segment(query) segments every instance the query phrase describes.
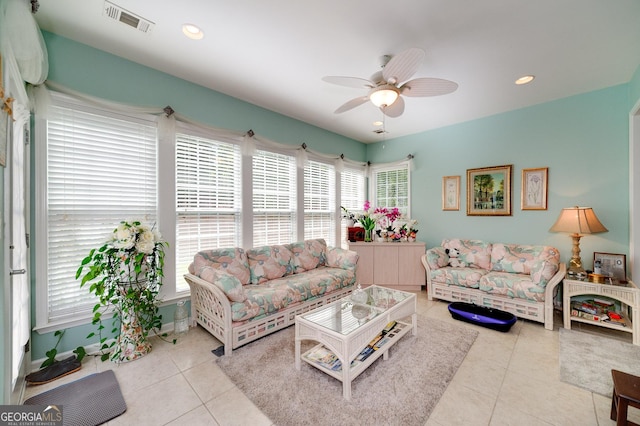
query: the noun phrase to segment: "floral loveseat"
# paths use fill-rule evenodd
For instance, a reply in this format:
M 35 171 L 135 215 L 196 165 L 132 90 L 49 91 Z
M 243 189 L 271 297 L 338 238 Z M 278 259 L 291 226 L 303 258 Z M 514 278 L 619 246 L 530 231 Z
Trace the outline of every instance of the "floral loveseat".
M 192 319 L 221 341 L 225 348 L 225 355 L 230 355 L 234 349 L 273 332 L 294 324 L 295 316 L 348 295 L 353 290 L 358 253 L 340 248 L 329 248 L 323 238 L 283 245 L 264 246 L 245 250 L 237 247 L 202 251 L 196 254 L 185 278 L 191 289 Z
M 429 300 L 437 299 L 466 302 L 510 312 L 519 317 L 543 323 L 546 329 L 553 330 L 553 293 L 555 288 L 564 278 L 566 267 L 561 263 L 558 250 L 549 246 L 493 243 L 477 240 L 444 239 L 441 246 L 428 249 L 421 259 L 427 273 L 427 294 Z

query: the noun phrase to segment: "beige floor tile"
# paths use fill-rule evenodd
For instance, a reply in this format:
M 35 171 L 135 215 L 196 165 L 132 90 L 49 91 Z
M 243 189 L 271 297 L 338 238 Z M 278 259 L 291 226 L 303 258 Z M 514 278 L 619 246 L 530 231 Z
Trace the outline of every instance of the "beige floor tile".
M 490 361 L 494 366 L 506 369 L 508 366 L 512 355 L 513 347 L 515 343 L 515 338 L 483 333 L 478 336 L 466 357 L 465 362 L 482 364 Z
M 175 420 L 167 424 L 167 426 L 220 426 L 209 412 L 203 404 L 195 409 L 181 416 Z
M 457 383 L 461 384 L 478 392 L 495 397 L 498 396 L 506 372 L 506 368 L 495 365 L 491 359 L 483 359 L 479 358 L 474 360 L 465 360 L 459 368 L 453 380 Z
M 610 419 L 611 402 L 611 398 L 607 397 L 597 394 L 593 394 L 593 398 L 596 416 L 597 421 L 599 426 L 615 426 L 616 422 Z
M 494 410 L 493 415 L 489 424 L 492 426 L 552 426 L 552 423 L 549 423 L 539 418 L 518 410 L 517 407 L 512 406 L 500 401 L 498 401 Z
M 186 336 L 177 338 L 177 343 L 168 347 L 168 351 L 173 361 L 182 372 L 200 363 L 215 359 L 211 351 L 221 345 L 219 341 L 209 333 L 201 327 L 192 327 Z
M 425 426 L 448 426 L 450 425 L 445 425 L 441 423 L 438 422 L 431 417 L 430 417 L 425 424 Z
M 458 382 L 452 381 L 431 414 L 430 419 L 443 425 L 456 425 L 475 426 L 488 425 L 489 423 L 496 400 L 494 396 L 481 393 L 469 388 Z
M 560 371 L 557 353 L 541 354 L 534 354 L 525 350 L 521 347 L 517 347 L 513 352 L 508 368 L 509 371 L 533 378 L 536 378 L 541 376 L 555 379 L 559 381 Z
M 209 360 L 183 372 L 183 374 L 189 383 L 198 395 L 201 401 L 205 403 L 235 387 L 234 383 L 222 372 L 215 362 L 215 360 Z
M 557 425 L 596 425 L 596 421 L 591 393 L 576 387 L 558 381 L 557 377 L 546 377 L 542 376 L 535 378 L 508 370 L 502 387 L 499 396 L 500 401 L 517 409 L 531 416 L 538 417 L 549 423 Z
M 122 393 L 127 404 L 127 411 L 119 417 L 111 421 L 109 425 L 163 425 L 173 421 L 200 406 L 201 402 L 185 378 L 179 373 L 144 388 L 130 390 Z
M 246 425 L 259 426 L 271 426 L 272 422 L 238 389 L 235 387 L 229 391 L 208 402 L 206 407 L 220 425 L 229 426 L 242 426 Z
M 159 381 L 178 374 L 179 370 L 165 349 L 156 347 L 148 354 L 143 357 L 130 362 L 117 364 L 110 361 L 106 361 L 102 363 L 98 360 L 98 371 L 105 371 L 109 369 L 113 370 L 119 383 L 121 390 L 124 394 L 147 387 Z

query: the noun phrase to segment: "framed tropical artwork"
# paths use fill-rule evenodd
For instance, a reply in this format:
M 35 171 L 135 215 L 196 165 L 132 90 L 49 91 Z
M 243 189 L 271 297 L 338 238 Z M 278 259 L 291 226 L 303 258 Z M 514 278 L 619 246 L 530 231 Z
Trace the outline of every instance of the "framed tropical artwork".
M 511 181 L 512 165 L 505 165 L 491 167 L 471 169 L 467 169 L 467 216 L 509 216 L 512 214 L 511 205 Z

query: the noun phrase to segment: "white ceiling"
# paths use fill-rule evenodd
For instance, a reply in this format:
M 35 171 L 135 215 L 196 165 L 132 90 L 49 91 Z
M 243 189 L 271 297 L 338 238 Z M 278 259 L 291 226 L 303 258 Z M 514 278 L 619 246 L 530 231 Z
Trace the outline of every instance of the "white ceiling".
M 41 28 L 285 115 L 363 142 L 374 142 L 382 139 L 372 123 L 383 118 L 381 112 L 369 103 L 339 115 L 332 112 L 349 99 L 367 94 L 364 90 L 333 85 L 320 80 L 326 74 L 367 78 L 380 69 L 380 56 L 387 54 L 396 54 L 410 47 L 419 47 L 426 51 L 425 60 L 414 77 L 438 77 L 458 82 L 460 88 L 452 94 L 428 98 L 405 98 L 407 108 L 400 118 L 386 118 L 386 140 L 628 82 L 640 64 L 640 0 L 402 0 L 325 0 L 314 2 L 295 0 L 201 0 L 179 1 L 157 0 L 112 0 L 115 4 L 154 23 L 152 31 L 148 35 L 103 15 L 104 0 L 41 0 L 36 18 Z M 193 23 L 204 29 L 205 37 L 198 41 L 189 40 L 181 32 L 182 23 Z M 526 73 L 537 76 L 532 84 L 517 87 L 513 81 Z

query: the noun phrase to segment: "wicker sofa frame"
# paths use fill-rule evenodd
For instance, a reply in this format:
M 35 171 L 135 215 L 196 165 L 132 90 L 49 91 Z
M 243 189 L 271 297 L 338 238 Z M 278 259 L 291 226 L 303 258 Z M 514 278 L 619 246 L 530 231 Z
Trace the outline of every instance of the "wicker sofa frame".
M 227 356 L 232 354 L 232 350 L 279 330 L 289 327 L 295 323 L 295 316 L 306 312 L 347 296 L 352 292 L 353 285 L 344 287 L 325 295 L 312 298 L 289 306 L 273 314 L 239 323 L 232 322 L 231 303 L 226 295 L 214 285 L 192 274 L 186 274 L 184 277 L 189 285 L 191 292 L 191 316 L 193 325 L 199 324 L 210 333 L 224 344 L 224 352 Z
M 546 285 L 544 302 L 539 302 L 500 295 L 494 295 L 477 289 L 434 282 L 431 278 L 431 269 L 427 262 L 427 254 L 420 257 L 426 271 L 427 281 L 427 294 L 428 300 L 439 299 L 454 302 L 465 302 L 509 312 L 518 317 L 542 323 L 547 330 L 553 330 L 554 308 L 554 295 L 555 289 L 562 281 L 566 273 L 566 265 L 560 263 L 556 273 Z

